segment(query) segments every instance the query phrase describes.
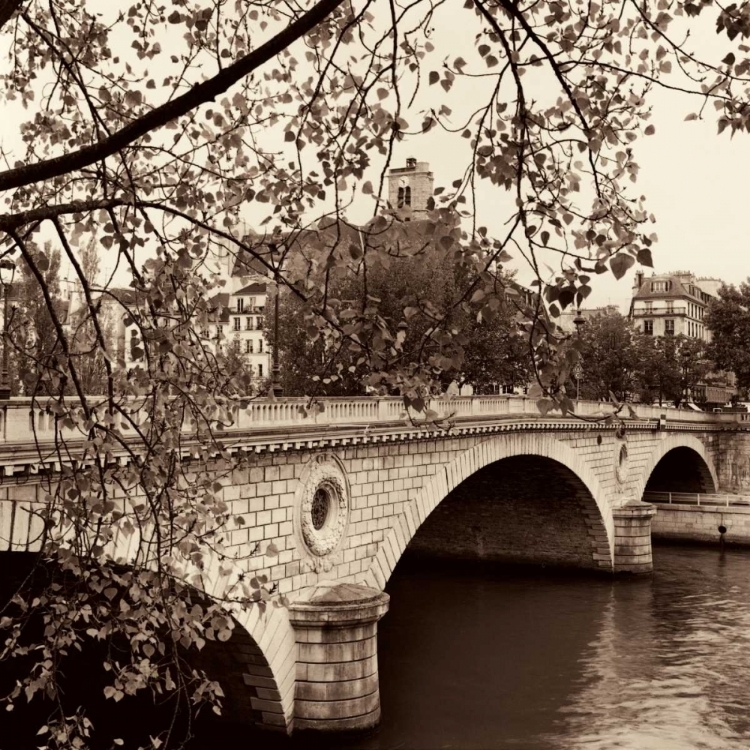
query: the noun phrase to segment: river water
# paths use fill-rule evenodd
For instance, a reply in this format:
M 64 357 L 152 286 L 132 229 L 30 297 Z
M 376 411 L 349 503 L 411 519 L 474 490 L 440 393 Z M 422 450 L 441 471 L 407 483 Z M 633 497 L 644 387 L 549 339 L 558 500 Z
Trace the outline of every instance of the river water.
M 634 580 L 521 572 L 517 569 L 486 566 L 403 566 L 391 582 L 392 610 L 382 622 L 380 652 L 383 723 L 377 735 L 347 746 L 361 748 L 519 748 L 525 750 L 610 750 L 747 749 L 750 745 L 750 551 L 729 551 L 696 547 L 655 547 L 655 573 L 649 578 Z
M 494 565 L 402 559 L 388 586 L 392 606 L 378 627 L 382 724 L 369 734 L 341 739 L 296 735 L 291 739 L 234 725 L 199 724 L 189 750 L 334 750 L 493 750 L 748 750 L 750 746 L 750 549 L 722 551 L 714 547 L 655 546 L 652 576 L 625 578 Z M 3 713 L 0 719 L 0 750 L 27 750 L 38 745 L 32 734 L 45 718 Z M 142 734 L 159 717 L 147 705 L 131 707 L 128 725 L 116 730 Z M 89 693 L 114 711 L 113 704 L 103 699 L 101 685 L 91 683 Z M 82 667 L 79 673 L 88 685 L 90 672 Z M 109 728 L 106 712 L 98 725 Z
M 703 547 L 656 547 L 654 576 L 637 579 L 616 579 L 472 564 L 402 561 L 390 583 L 391 610 L 380 624 L 379 651 L 383 716 L 381 726 L 373 733 L 341 742 L 317 741 L 299 736 L 291 744 L 296 748 L 340 747 L 355 750 L 407 750 L 433 748 L 547 750 L 746 750 L 750 745 L 750 550 L 726 551 Z

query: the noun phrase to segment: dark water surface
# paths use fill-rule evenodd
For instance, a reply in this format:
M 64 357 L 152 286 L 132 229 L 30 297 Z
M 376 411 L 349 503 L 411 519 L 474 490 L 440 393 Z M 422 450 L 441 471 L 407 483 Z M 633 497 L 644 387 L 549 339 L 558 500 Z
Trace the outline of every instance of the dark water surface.
M 656 547 L 653 577 L 623 580 L 483 565 L 442 565 L 403 561 L 390 582 L 391 610 L 380 624 L 379 651 L 383 716 L 380 728 L 371 734 L 336 743 L 298 736 L 292 744 L 296 748 L 338 747 L 365 750 L 406 750 L 420 748 L 517 748 L 521 750 L 681 750 L 686 749 L 747 750 L 750 746 L 750 550 L 726 551 L 697 547 Z M 267 744 L 258 739 L 247 746 L 262 747 Z M 200 750 L 217 745 L 200 742 Z

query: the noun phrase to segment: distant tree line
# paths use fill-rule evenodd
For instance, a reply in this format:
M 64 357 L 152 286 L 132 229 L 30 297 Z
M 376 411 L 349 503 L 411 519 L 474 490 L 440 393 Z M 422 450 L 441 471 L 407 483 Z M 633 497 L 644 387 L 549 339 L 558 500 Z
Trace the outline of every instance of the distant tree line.
M 709 348 L 709 354 L 717 367 L 733 372 L 736 376 L 738 389 L 745 398 L 750 387 L 750 278 L 738 286 L 726 285 L 720 288 L 718 298 L 711 303 L 705 322 L 712 333 L 712 341 Z
M 339 300 L 362 299 L 365 284 L 368 299 L 373 299 L 372 309 L 364 308 L 361 315 L 371 314 L 370 325 L 359 330 L 363 345 L 382 351 L 375 370 L 382 372 L 400 369 L 425 358 L 432 362 L 437 380 L 444 390 L 454 381 L 459 387 L 469 383 L 476 393 L 491 393 L 528 384 L 532 377 L 532 361 L 528 338 L 519 326 L 517 294 L 511 273 L 502 277 L 508 289 L 505 301 L 479 317 L 456 303 L 464 280 L 449 259 L 427 262 L 425 252 L 393 254 L 387 264 L 372 265 L 365 274 L 354 274 L 331 285 L 331 295 Z M 283 287 L 279 299 L 278 342 L 281 385 L 285 396 L 320 395 L 339 396 L 368 394 L 376 384 L 372 379 L 373 368 L 369 358 L 353 355 L 352 350 L 320 334 L 305 318 L 302 301 Z M 447 318 L 450 333 L 461 337 L 463 356 L 459 362 L 446 360 L 441 354 L 441 331 L 430 332 L 432 323 Z M 277 332 L 273 300 L 270 296 L 267 306 L 266 337 L 272 343 Z M 383 339 L 392 345 L 382 346 Z
M 647 335 L 637 329 L 627 318 L 616 312 L 607 312 L 588 319 L 572 337 L 569 346 L 576 348 L 580 354 L 579 383 L 571 373 L 567 391 L 574 393 L 578 384 L 581 399 L 609 400 L 613 394 L 620 401 L 634 401 L 651 404 L 673 404 L 677 406 L 688 401 L 699 403 L 704 400 L 702 385 L 711 383 L 716 377 L 717 366 L 711 359 L 712 348 L 703 341 L 682 335 L 663 337 Z

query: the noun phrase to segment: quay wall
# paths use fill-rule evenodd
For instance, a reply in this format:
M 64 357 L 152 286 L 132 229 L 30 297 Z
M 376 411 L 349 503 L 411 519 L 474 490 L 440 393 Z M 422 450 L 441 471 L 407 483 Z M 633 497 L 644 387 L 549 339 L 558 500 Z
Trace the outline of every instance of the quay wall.
M 651 530 L 653 539 L 678 540 L 719 543 L 721 539 L 720 526 L 725 528 L 724 543 L 750 545 L 750 507 L 697 506 L 676 504 L 666 505 L 660 504 L 656 513 L 651 522 Z

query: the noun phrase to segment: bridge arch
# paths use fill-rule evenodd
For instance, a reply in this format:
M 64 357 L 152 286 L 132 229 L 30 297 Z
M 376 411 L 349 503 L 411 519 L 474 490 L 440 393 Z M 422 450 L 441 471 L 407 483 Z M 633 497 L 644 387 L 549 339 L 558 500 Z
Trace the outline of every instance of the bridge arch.
M 614 520 L 605 493 L 595 473 L 568 443 L 558 440 L 548 433 L 538 434 L 511 433 L 493 436 L 464 451 L 428 478 L 390 528 L 364 577 L 366 584 L 383 590 L 406 548 L 430 513 L 460 484 L 484 468 L 507 458 L 528 456 L 549 459 L 561 465 L 571 472 L 586 491 L 590 504 L 586 514 L 590 527 L 591 536 L 598 540 L 598 546 L 593 552 L 601 567 L 611 571 L 613 566 L 614 540 Z
M 227 699 L 229 711 L 237 713 L 242 722 L 259 724 L 291 733 L 293 727 L 296 644 L 294 630 L 285 607 L 255 605 L 250 608 L 230 607 L 226 610 L 235 622 L 234 634 L 228 642 L 211 646 L 208 658 L 198 659 L 204 667 L 211 667 L 212 660 L 220 663 L 218 681 L 229 688 Z M 223 567 L 218 557 L 208 549 L 204 549 L 203 568 L 185 572 L 185 580 L 200 581 L 199 589 L 217 602 L 225 597 L 229 579 L 220 572 Z M 112 557 L 126 565 L 131 562 L 138 548 L 137 533 L 126 535 L 119 529 L 112 542 Z M 216 670 L 206 668 L 208 674 Z
M 681 433 L 665 433 L 663 439 L 657 442 L 655 449 L 651 452 L 646 463 L 638 476 L 634 489 L 634 497 L 640 501 L 650 482 L 661 464 L 665 468 L 664 460 L 680 461 L 683 469 L 685 459 L 693 461 L 701 486 L 696 491 L 701 492 L 717 492 L 719 485 L 717 472 L 712 459 L 707 451 L 704 442 L 692 435 Z M 693 492 L 697 489 L 687 489 L 682 490 L 676 486 L 671 490 L 675 492 L 684 491 Z
M 249 608 L 227 607 L 225 612 L 232 617 L 235 626 L 231 638 L 225 642 L 208 641 L 203 650 L 191 657 L 214 679 L 219 681 L 226 695 L 225 714 L 239 723 L 250 723 L 291 732 L 293 726 L 295 673 L 297 648 L 294 630 L 285 607 L 275 607 L 270 604 L 262 609 L 257 604 Z M 44 528 L 37 513 L 43 503 L 29 501 L 24 494 L 18 493 L 23 499 L 0 499 L 0 547 L 0 556 L 34 557 L 42 548 Z M 226 593 L 228 578 L 220 574 L 221 562 L 206 549 L 204 567 L 200 577 L 199 593 L 220 602 Z M 131 565 L 138 548 L 137 533 L 126 535 L 119 529 L 111 543 L 111 557 L 126 568 Z M 187 580 L 182 583 L 196 589 Z M 194 582 L 199 577 L 189 576 Z
M 262 607 L 256 604 L 249 608 L 231 606 L 226 609 L 235 624 L 232 636 L 226 643 L 207 642 L 207 647 L 197 658 L 208 674 L 219 681 L 225 693 L 228 718 L 239 723 L 250 723 L 291 733 L 293 725 L 297 649 L 295 633 L 286 608 L 269 605 Z M 217 557 L 205 551 L 201 590 L 215 601 L 221 601 L 225 595 L 229 579 L 220 573 L 222 565 Z

